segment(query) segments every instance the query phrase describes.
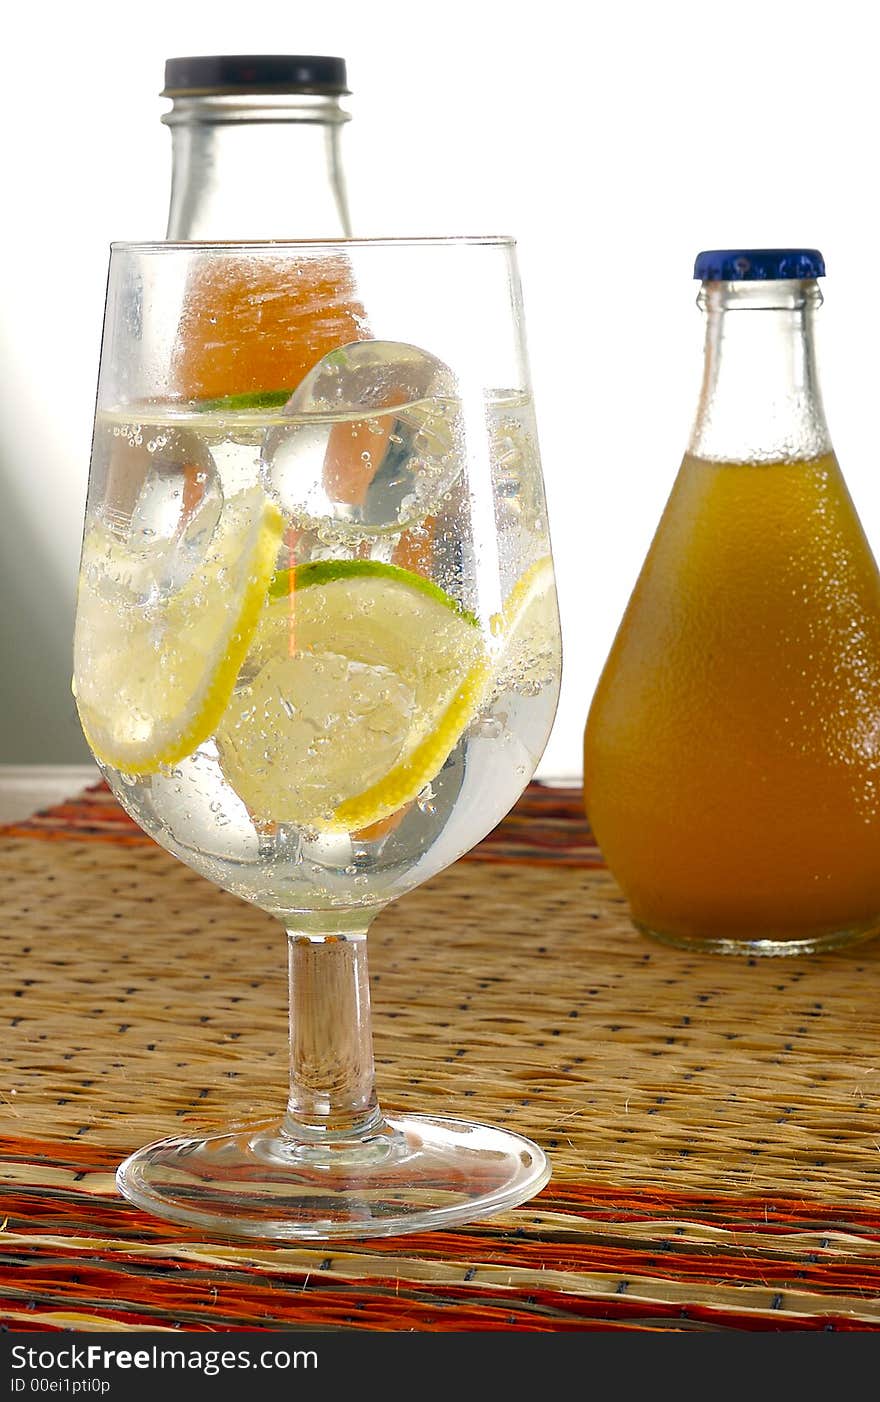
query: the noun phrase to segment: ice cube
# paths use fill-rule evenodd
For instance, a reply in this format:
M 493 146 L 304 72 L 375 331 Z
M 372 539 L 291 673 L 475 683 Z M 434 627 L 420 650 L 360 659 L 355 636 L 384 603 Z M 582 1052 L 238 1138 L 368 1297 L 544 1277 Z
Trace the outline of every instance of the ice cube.
M 86 535 L 104 592 L 127 594 L 133 602 L 149 602 L 180 587 L 204 560 L 223 507 L 223 494 L 213 457 L 204 443 L 190 430 L 135 423 L 102 422 L 96 430 L 92 478 L 100 497 L 92 536 Z
M 323 357 L 298 386 L 282 411 L 290 423 L 271 428 L 265 437 L 261 464 L 264 485 L 288 516 L 304 529 L 323 531 L 327 540 L 394 534 L 421 523 L 436 510 L 460 472 L 463 460 L 463 432 L 455 375 L 442 361 L 418 347 L 400 342 L 369 340 L 344 345 Z

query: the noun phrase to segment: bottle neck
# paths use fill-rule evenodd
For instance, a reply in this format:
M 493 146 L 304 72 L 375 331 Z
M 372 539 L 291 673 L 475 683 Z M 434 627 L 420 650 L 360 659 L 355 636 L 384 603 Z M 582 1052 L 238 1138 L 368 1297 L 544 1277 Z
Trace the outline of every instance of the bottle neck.
M 174 98 L 171 110 L 161 117 L 172 133 L 172 176 L 170 206 L 166 237 L 175 240 L 345 238 L 351 235 L 340 149 L 340 132 L 349 118 L 336 97 L 313 94 L 269 94 L 238 96 L 212 94 Z
M 832 450 L 820 393 L 814 346 L 814 316 L 823 301 L 817 281 L 812 279 L 729 283 L 703 283 L 697 302 L 706 315 L 705 357 L 702 390 L 687 451 L 702 458 L 741 463 L 812 459 Z

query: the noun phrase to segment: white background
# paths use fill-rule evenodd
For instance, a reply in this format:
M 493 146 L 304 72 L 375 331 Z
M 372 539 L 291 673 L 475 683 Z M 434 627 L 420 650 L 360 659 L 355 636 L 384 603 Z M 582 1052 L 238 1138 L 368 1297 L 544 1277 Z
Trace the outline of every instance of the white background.
M 184 54 L 286 52 L 340 54 L 348 60 L 353 120 L 342 138 L 355 231 L 360 234 L 512 233 L 518 240 L 532 367 L 563 614 L 565 661 L 563 700 L 542 773 L 577 778 L 582 728 L 593 687 L 682 454 L 698 387 L 702 334 L 690 272 L 700 247 L 800 244 L 822 248 L 829 266 L 819 362 L 833 439 L 870 539 L 880 549 L 877 412 L 880 353 L 873 327 L 880 251 L 877 220 L 878 69 L 870 5 L 742 0 L 736 5 L 449 0 L 330 0 L 311 6 L 255 0 L 156 0 L 127 6 L 116 1 L 66 7 L 16 6 L 15 34 L 4 59 L 2 247 L 0 251 L 0 463 L 4 486 L 0 522 L 0 763 L 71 762 L 86 756 L 69 693 L 70 639 L 109 241 L 164 237 L 171 142 L 159 119 L 164 59 Z

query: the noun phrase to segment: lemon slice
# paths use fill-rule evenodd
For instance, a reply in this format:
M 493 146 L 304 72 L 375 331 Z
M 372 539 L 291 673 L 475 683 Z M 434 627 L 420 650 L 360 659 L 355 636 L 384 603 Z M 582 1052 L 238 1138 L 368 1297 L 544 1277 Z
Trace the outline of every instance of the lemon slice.
M 487 648 L 476 619 L 430 581 L 396 566 L 370 561 L 310 562 L 275 577 L 236 691 L 216 734 L 224 774 L 258 821 L 295 823 L 326 830 L 357 831 L 395 813 L 435 777 L 482 703 L 491 671 Z
M 283 516 L 257 487 L 232 496 L 225 505 L 202 564 L 179 588 L 152 603 L 130 602 L 121 590 L 115 597 L 106 588 L 106 551 L 100 530 L 85 540 L 75 643 L 75 692 L 81 723 L 92 750 L 100 760 L 127 774 L 148 774 L 187 756 L 212 734 L 230 700 L 238 673 L 250 646 L 274 571 L 283 528 Z
M 558 680 L 561 669 L 561 643 L 552 556 L 546 555 L 527 569 L 510 592 L 501 611 L 490 618 L 490 632 L 501 644 L 493 678 L 492 693 L 496 697 L 510 688 L 526 695 L 532 695 Z
M 508 595 L 501 613 L 493 616 L 491 626 L 493 634 L 508 633 L 521 626 L 524 619 L 531 614 L 535 624 L 543 621 L 545 627 L 555 615 L 555 589 L 552 557 L 546 554 L 530 566 L 520 578 Z

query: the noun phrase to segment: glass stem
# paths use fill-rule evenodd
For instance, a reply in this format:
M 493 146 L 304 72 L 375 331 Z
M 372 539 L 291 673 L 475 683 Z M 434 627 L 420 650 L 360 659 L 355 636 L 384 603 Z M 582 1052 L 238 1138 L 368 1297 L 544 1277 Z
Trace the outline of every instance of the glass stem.
M 366 930 L 322 935 L 288 930 L 290 1009 L 290 1092 L 283 1130 L 295 1138 L 322 1141 L 348 1140 L 367 1137 L 383 1124 L 375 1089 L 371 1027 Z

